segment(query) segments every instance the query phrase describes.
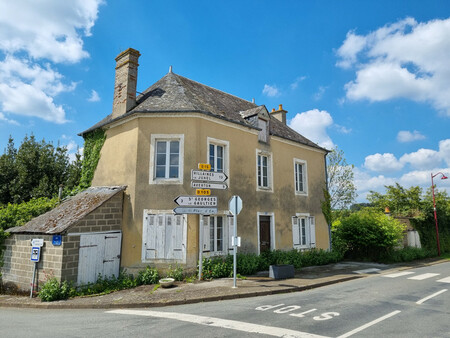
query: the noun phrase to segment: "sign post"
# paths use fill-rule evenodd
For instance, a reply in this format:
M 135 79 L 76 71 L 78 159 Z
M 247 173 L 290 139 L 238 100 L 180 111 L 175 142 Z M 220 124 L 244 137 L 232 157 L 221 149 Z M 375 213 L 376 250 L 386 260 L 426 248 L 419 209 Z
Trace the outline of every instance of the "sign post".
M 239 196 L 235 195 L 230 199 L 229 204 L 229 210 L 233 215 L 234 217 L 233 222 L 234 220 L 233 233 L 233 249 L 234 247 L 233 254 L 233 288 L 237 287 L 236 283 L 236 279 L 237 257 L 237 247 L 238 243 L 237 232 L 237 216 L 240 212 L 242 209 L 242 200 Z
M 37 265 L 40 259 L 41 248 L 43 245 L 43 239 L 33 239 L 31 242 L 33 246 L 32 247 L 30 260 L 35 263 L 33 269 L 33 273 L 31 283 L 30 298 L 32 298 L 33 294 L 35 277 L 36 273 Z

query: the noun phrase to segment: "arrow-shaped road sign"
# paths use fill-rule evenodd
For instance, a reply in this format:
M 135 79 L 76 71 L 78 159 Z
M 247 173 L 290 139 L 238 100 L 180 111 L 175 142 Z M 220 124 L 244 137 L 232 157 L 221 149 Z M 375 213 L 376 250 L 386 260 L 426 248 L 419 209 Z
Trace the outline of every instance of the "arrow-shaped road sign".
M 192 188 L 201 189 L 212 189 L 225 190 L 229 187 L 224 183 L 215 183 L 199 182 L 195 182 L 191 181 L 191 186 Z
M 172 210 L 175 212 L 173 213 L 178 214 L 193 214 L 210 215 L 217 214 L 218 210 L 217 208 L 205 208 L 185 207 L 178 207 Z
M 226 181 L 228 177 L 227 176 L 226 174 L 222 172 L 206 171 L 195 170 L 191 170 L 191 179 L 193 180 L 206 181 L 218 182 L 222 182 Z
M 217 206 L 217 197 L 215 196 L 179 196 L 173 201 L 176 203 L 181 206 L 206 207 L 213 207 Z

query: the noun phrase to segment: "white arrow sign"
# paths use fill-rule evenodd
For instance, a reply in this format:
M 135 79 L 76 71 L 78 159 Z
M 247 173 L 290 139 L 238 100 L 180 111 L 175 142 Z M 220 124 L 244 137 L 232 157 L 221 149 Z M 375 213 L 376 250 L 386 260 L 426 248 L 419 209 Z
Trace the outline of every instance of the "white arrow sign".
M 212 189 L 225 190 L 229 187 L 224 183 L 213 183 L 199 182 L 195 182 L 191 181 L 191 186 L 192 188 L 203 189 Z
M 193 180 L 208 181 L 218 182 L 222 182 L 226 181 L 228 177 L 225 173 L 221 172 L 205 171 L 195 170 L 191 170 L 191 179 Z
M 215 196 L 179 196 L 173 201 L 176 203 L 181 206 L 186 206 L 205 207 L 213 207 L 217 206 L 217 197 Z
M 217 208 L 205 208 L 185 207 L 178 207 L 172 210 L 175 212 L 173 213 L 178 214 L 195 214 L 208 215 L 217 214 L 218 210 Z

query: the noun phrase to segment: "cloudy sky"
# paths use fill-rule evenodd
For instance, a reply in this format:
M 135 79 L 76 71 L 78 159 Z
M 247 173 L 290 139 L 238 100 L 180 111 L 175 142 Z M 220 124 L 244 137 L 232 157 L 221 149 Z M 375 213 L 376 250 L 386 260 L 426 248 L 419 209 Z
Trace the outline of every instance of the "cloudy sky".
M 383 1 L 272 1 L 185 1 L 18 0 L 0 2 L 0 149 L 4 149 L 11 134 L 18 147 L 25 135 L 33 134 L 38 138 L 66 145 L 72 154 L 83 146 L 83 139 L 77 135 L 110 113 L 113 95 L 115 56 L 130 46 L 141 52 L 137 91 L 141 92 L 167 73 L 170 64 L 176 73 L 248 100 L 255 98 L 257 104 L 265 104 L 269 110 L 281 104 L 288 112 L 289 125 L 318 144 L 330 149 L 336 146 L 343 150 L 348 163 L 353 164 L 360 202 L 364 202 L 368 190 L 384 191 L 384 186 L 397 182 L 406 187 L 414 185 L 430 187 L 430 173 L 443 172 L 450 175 L 450 1 Z M 450 191 L 450 180 L 437 182 L 438 187 Z

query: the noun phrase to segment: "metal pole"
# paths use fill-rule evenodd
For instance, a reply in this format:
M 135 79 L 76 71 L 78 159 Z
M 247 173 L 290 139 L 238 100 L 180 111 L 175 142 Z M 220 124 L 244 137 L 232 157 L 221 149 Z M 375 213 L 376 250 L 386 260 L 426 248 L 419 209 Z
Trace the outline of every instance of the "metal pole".
M 436 238 L 437 244 L 438 256 L 440 256 L 440 245 L 439 236 L 438 225 L 436 209 L 435 197 L 434 188 L 433 177 L 434 177 L 432 173 L 431 174 L 432 188 L 433 204 L 434 216 L 435 220 Z
M 235 213 L 233 221 L 234 228 L 233 231 L 234 232 L 233 237 L 234 242 L 233 261 L 233 288 L 237 288 L 236 281 L 237 259 L 237 216 L 238 204 L 238 200 L 239 199 L 235 198 Z
M 35 274 L 36 270 L 37 262 L 35 262 L 33 270 L 33 274 L 31 283 L 30 298 L 32 298 L 33 294 L 34 286 Z
M 199 215 L 200 220 L 199 225 L 199 266 L 199 270 L 198 279 L 200 282 L 202 275 L 202 260 L 203 242 L 203 215 Z

